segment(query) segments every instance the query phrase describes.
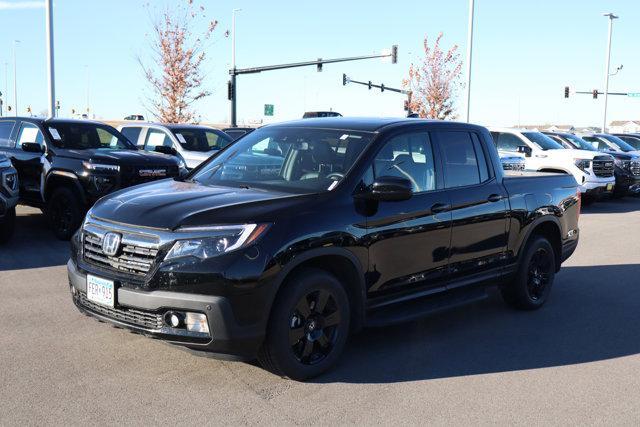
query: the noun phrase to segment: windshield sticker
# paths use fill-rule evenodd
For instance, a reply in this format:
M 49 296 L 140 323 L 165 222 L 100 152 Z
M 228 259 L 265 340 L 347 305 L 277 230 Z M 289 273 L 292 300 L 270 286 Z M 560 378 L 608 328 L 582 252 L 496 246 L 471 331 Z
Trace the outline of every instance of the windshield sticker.
M 332 190 L 337 186 L 339 181 L 333 181 L 328 188 L 327 191 L 331 191 Z
M 180 143 L 182 144 L 186 144 L 186 141 L 184 137 L 181 133 L 176 133 L 176 136 Z
M 62 140 L 62 139 L 59 133 L 56 128 L 49 127 L 49 131 L 52 137 L 56 140 Z

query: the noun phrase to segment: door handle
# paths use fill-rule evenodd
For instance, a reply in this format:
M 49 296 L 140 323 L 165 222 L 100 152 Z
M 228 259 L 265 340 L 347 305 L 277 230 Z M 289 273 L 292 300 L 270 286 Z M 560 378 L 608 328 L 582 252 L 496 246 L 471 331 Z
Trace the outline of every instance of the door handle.
M 445 212 L 451 209 L 451 205 L 450 204 L 440 203 L 435 203 L 435 204 L 431 206 L 430 211 L 434 214 Z
M 502 200 L 503 197 L 501 195 L 497 194 L 492 194 L 486 199 L 490 202 L 497 202 L 501 200 Z

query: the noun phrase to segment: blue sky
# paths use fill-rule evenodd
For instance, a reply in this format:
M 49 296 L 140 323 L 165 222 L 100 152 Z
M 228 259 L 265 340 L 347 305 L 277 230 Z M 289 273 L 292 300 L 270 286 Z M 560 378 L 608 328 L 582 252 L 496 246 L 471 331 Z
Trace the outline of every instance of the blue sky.
M 222 33 L 231 27 L 231 10 L 242 7 L 237 16 L 237 66 L 242 67 L 374 53 L 398 43 L 400 61 L 395 65 L 378 60 L 326 65 L 320 74 L 313 67 L 239 76 L 239 121 L 261 119 L 264 103 L 275 104 L 275 116 L 266 120 L 277 121 L 300 117 L 305 110 L 333 109 L 346 115 L 403 116 L 403 96 L 352 85 L 342 87 L 342 72 L 355 79 L 399 86 L 409 67 L 420 56 L 423 36 L 436 37 L 442 30 L 444 47 L 457 44 L 464 61 L 467 35 L 467 0 L 400 2 L 378 1 L 218 1 L 203 1 L 209 16 L 221 22 L 207 51 L 205 84 L 214 94 L 195 105 L 204 122 L 228 121 L 229 109 L 226 93 L 231 43 Z M 614 24 L 612 69 L 623 63 L 624 69 L 610 80 L 610 90 L 640 92 L 640 56 L 637 49 L 640 38 L 640 0 L 476 0 L 476 26 L 474 50 L 471 121 L 486 125 L 569 123 L 579 125 L 601 125 L 603 100 L 584 95 L 563 99 L 563 88 L 566 84 L 581 90 L 603 89 L 607 20 L 602 14 L 611 11 L 621 16 Z M 86 75 L 89 69 L 90 106 L 98 118 L 117 119 L 134 112 L 149 115 L 142 105 L 147 87 L 136 57 L 149 53 L 147 34 L 152 24 L 141 0 L 55 0 L 56 89 L 63 117 L 85 107 Z M 23 114 L 28 104 L 36 114 L 46 109 L 46 83 L 44 10 L 40 1 L 0 0 L 0 91 L 5 92 L 5 63 L 8 63 L 8 104 L 13 104 L 12 40 L 22 40 L 17 49 L 19 110 Z M 609 119 L 640 119 L 640 98 L 610 97 Z M 150 0 L 155 7 L 173 4 L 169 1 Z M 457 106 L 463 107 L 461 92 Z

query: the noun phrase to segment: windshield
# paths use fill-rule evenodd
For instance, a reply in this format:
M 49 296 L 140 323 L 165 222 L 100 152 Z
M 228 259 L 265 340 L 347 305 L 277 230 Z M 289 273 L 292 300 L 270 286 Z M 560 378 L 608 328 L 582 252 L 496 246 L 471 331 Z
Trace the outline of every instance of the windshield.
M 562 136 L 564 139 L 569 141 L 575 148 L 590 151 L 599 151 L 591 145 L 591 144 L 579 137 L 575 135 L 571 134 L 563 134 Z
M 127 138 L 111 126 L 93 123 L 81 122 L 55 122 L 44 126 L 49 134 L 54 145 L 59 148 L 74 149 L 78 150 L 87 149 L 116 150 L 138 150 Z
M 624 135 L 626 136 L 620 136 L 618 137 L 631 146 L 636 150 L 640 150 L 640 137 L 634 136 L 628 136 Z
M 182 128 L 178 127 L 171 127 L 170 129 L 174 134 L 183 149 L 188 151 L 207 152 L 224 148 L 234 140 L 223 132 L 215 129 L 211 129 L 191 127 L 186 127 Z
M 312 193 L 331 190 L 341 181 L 373 137 L 371 133 L 342 130 L 303 128 L 268 127 L 253 132 L 243 137 L 218 155 L 213 157 L 190 178 L 194 181 L 206 185 L 215 185 L 245 187 L 257 187 L 295 193 Z
M 622 151 L 626 152 L 633 151 L 637 151 L 633 147 L 621 139 L 613 135 L 601 135 L 602 138 L 604 138 L 621 149 Z
M 521 132 L 524 136 L 536 145 L 542 150 L 563 149 L 562 145 L 561 145 L 546 135 L 545 135 L 540 132 Z

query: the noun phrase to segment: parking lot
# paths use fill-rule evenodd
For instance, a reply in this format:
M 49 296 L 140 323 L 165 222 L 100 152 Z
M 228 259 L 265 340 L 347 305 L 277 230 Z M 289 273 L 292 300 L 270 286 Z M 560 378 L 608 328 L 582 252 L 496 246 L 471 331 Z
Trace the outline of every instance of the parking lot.
M 391 424 L 457 423 L 562 424 L 637 424 L 640 419 L 640 286 L 640 242 L 635 235 L 640 226 L 640 198 L 627 198 L 617 201 L 605 201 L 582 209 L 580 246 L 556 277 L 552 299 L 538 312 L 516 312 L 505 307 L 497 295 L 473 305 L 404 325 L 366 330 L 351 340 L 338 368 L 306 384 L 280 379 L 252 364 L 197 357 L 175 347 L 120 330 L 80 315 L 69 298 L 66 271 L 68 243 L 55 240 L 39 211 L 19 206 L 16 237 L 0 250 L 0 314 L 0 424 L 147 424 L 166 423 L 247 424 L 251 423 L 288 424 Z

